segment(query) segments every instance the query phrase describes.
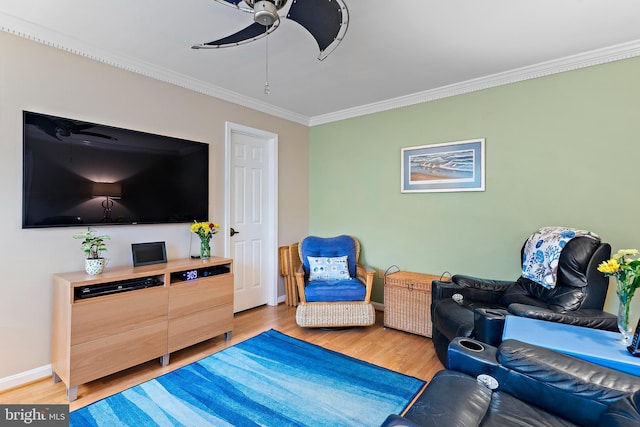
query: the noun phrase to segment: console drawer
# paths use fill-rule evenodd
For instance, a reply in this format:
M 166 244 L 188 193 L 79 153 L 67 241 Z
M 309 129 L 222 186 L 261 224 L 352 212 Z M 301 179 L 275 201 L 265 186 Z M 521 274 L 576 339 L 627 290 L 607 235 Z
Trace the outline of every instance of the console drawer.
M 157 287 L 87 300 L 74 302 L 71 320 L 71 345 L 79 344 L 84 342 L 101 338 L 167 320 L 168 294 L 167 287 Z
M 170 352 L 184 348 L 198 342 L 206 340 L 227 332 L 231 331 L 233 326 L 233 302 L 225 305 L 219 306 L 211 309 L 203 310 L 175 319 L 169 320 L 168 347 Z
M 69 387 L 85 383 L 167 354 L 167 320 L 158 323 L 142 327 L 72 346 L 71 350 Z
M 202 310 L 208 309 L 212 307 L 233 303 L 233 276 L 228 274 L 207 278 L 203 278 L 189 282 L 181 282 L 176 284 L 172 284 L 169 289 L 170 294 L 169 319 L 173 319 Z

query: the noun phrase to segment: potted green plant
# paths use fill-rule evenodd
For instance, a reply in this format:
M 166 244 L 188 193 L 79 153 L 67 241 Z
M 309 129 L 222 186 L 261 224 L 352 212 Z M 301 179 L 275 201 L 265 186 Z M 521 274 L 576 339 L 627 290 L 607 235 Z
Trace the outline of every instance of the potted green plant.
M 107 250 L 105 243 L 105 241 L 110 239 L 109 235 L 96 235 L 97 230 L 89 228 L 85 231 L 74 234 L 73 239 L 82 239 L 81 246 L 81 250 L 86 254 L 85 267 L 86 272 L 91 275 L 96 275 L 102 273 L 106 264 L 106 260 L 101 255 L 102 252 Z

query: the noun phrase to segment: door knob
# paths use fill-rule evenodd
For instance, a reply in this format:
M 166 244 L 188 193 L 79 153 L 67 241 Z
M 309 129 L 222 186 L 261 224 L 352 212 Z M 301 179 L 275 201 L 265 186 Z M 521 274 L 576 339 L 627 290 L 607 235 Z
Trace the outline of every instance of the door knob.
M 235 234 L 239 234 L 238 230 L 237 232 L 232 226 L 230 229 L 230 236 L 234 236 Z

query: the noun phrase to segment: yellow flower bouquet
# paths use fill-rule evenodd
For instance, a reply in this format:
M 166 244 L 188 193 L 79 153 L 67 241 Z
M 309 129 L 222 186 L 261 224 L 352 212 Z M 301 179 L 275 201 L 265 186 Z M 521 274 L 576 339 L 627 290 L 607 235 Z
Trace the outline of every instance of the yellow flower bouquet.
M 629 323 L 629 316 L 630 304 L 636 290 L 640 285 L 640 260 L 630 258 L 640 253 L 635 249 L 625 249 L 619 251 L 613 255 L 611 259 L 604 261 L 598 266 L 598 270 L 608 276 L 613 276 L 616 280 L 616 292 L 620 302 L 618 316 L 618 326 L 623 336 L 623 343 L 630 344 L 634 324 Z
M 218 232 L 220 228 L 220 225 L 212 222 L 199 222 L 195 221 L 191 226 L 190 231 L 198 235 L 200 239 L 200 255 L 201 259 L 209 259 L 211 256 L 211 248 L 210 243 L 212 236 Z

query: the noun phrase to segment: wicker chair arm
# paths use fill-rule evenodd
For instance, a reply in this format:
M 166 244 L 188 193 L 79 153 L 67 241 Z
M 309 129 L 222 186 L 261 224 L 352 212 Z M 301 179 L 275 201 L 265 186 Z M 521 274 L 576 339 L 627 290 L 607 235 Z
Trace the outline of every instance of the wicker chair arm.
M 366 291 L 364 302 L 369 303 L 370 301 L 375 273 L 375 269 L 358 263 L 356 266 L 356 275 L 359 280 L 365 285 Z
M 306 303 L 305 290 L 305 277 L 304 266 L 300 263 L 297 270 L 294 273 L 295 278 L 298 290 L 299 299 L 301 303 Z

